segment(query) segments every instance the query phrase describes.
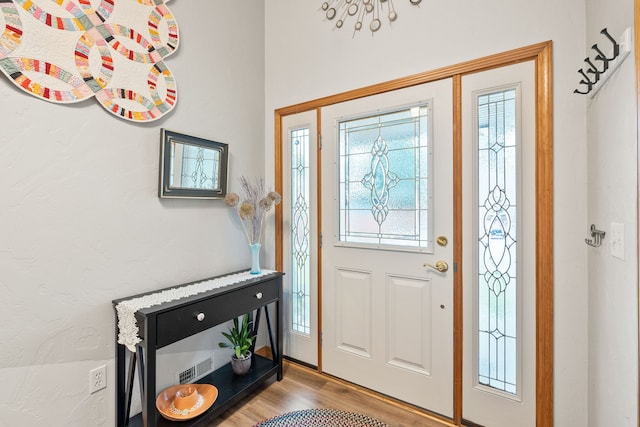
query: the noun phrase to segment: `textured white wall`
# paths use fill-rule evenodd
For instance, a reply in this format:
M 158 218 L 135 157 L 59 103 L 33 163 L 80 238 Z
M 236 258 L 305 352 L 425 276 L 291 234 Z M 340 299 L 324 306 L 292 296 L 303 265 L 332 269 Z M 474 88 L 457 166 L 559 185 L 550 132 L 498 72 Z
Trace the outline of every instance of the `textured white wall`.
M 616 72 L 609 72 L 610 78 L 592 101 L 587 101 L 588 161 L 588 222 L 607 232 L 602 247 L 589 250 L 589 426 L 596 427 L 607 425 L 638 426 L 638 383 L 638 347 L 637 220 L 637 158 L 635 77 L 634 56 L 633 52 Z M 586 42 L 589 47 L 596 43 L 607 52 L 611 45 L 600 32 L 605 27 L 616 40 L 626 28 L 633 27 L 633 0 L 588 0 Z M 624 224 L 624 261 L 611 255 L 612 231 L 611 222 Z M 589 49 L 586 54 L 593 59 L 595 52 Z
M 169 4 L 181 27 L 181 48 L 167 62 L 177 78 L 180 98 L 177 109 L 164 119 L 151 124 L 133 124 L 112 118 L 91 101 L 73 106 L 55 106 L 28 96 L 0 78 L 0 200 L 0 287 L 2 291 L 0 341 L 0 426 L 76 426 L 113 424 L 113 382 L 106 391 L 88 395 L 88 370 L 107 362 L 113 377 L 113 316 L 111 299 L 245 267 L 250 257 L 228 210 L 219 202 L 191 201 L 160 201 L 157 197 L 159 127 L 227 141 L 231 148 L 230 183 L 233 190 L 240 175 L 261 175 L 265 163 L 269 177 L 273 176 L 272 112 L 276 108 L 546 40 L 554 40 L 556 357 L 555 402 L 556 426 L 587 425 L 587 354 L 591 352 L 591 425 L 603 425 L 601 418 L 618 410 L 631 426 L 636 412 L 628 413 L 635 395 L 635 244 L 634 199 L 635 163 L 616 166 L 635 157 L 635 146 L 631 145 L 634 106 L 629 103 L 631 70 L 620 69 L 621 91 L 613 83 L 599 105 L 589 107 L 590 139 L 589 184 L 610 176 L 609 182 L 590 195 L 588 215 L 586 193 L 587 173 L 585 99 L 572 94 L 587 46 L 598 39 L 598 30 L 608 25 L 616 36 L 631 20 L 630 0 L 621 0 L 618 12 L 604 0 L 588 1 L 589 29 L 586 33 L 583 1 L 530 1 L 424 2 L 418 10 L 396 1 L 400 17 L 390 32 L 387 23 L 373 38 L 366 31 L 352 39 L 349 30 L 335 31 L 322 18 L 319 1 L 270 0 L 267 6 L 254 2 L 225 2 L 217 0 L 175 1 Z M 583 242 L 589 222 L 625 222 L 627 258 L 621 265 L 604 252 L 588 254 Z M 591 290 L 592 322 L 587 320 L 587 273 L 597 272 L 601 264 L 605 270 L 596 275 Z M 619 141 L 611 160 L 597 160 Z M 266 10 L 266 42 L 263 46 L 263 6 Z M 609 380 L 605 369 L 620 363 Z M 590 347 L 587 338 L 588 322 L 592 330 Z M 624 391 L 628 397 L 614 406 Z M 596 206 L 609 206 L 599 213 Z
M 585 5 L 583 0 L 529 2 L 521 0 L 439 1 L 423 1 L 418 9 L 409 5 L 407 1 L 395 1 L 399 16 L 391 31 L 385 19 L 382 29 L 373 36 L 365 31 L 353 38 L 350 29 L 333 30 L 331 24 L 322 20 L 321 1 L 270 0 L 266 9 L 266 137 L 271 138 L 272 110 L 305 101 L 543 41 L 553 40 L 554 82 L 554 168 L 555 180 L 554 197 L 555 267 L 555 301 L 555 418 L 557 426 L 587 426 L 587 254 L 584 242 L 586 230 L 586 150 L 585 103 L 583 98 L 572 93 L 577 84 L 576 71 L 585 56 Z M 267 157 L 267 176 L 271 175 L 272 161 Z
M 168 3 L 181 28 L 181 47 L 166 61 L 176 77 L 180 97 L 175 111 L 159 121 L 148 124 L 135 124 L 120 120 L 105 112 L 94 100 L 66 107 L 41 101 L 18 90 L 4 76 L 0 76 L 0 236 L 0 320 L 0 426 L 114 426 L 114 315 L 110 300 L 247 267 L 251 260 L 238 223 L 221 201 L 161 200 L 157 198 L 160 127 L 226 142 L 230 147 L 230 187 L 237 192 L 239 175 L 263 176 L 264 126 L 264 7 L 262 2 L 209 0 L 177 0 Z M 90 395 L 88 389 L 88 371 L 104 363 L 108 364 L 109 389 Z

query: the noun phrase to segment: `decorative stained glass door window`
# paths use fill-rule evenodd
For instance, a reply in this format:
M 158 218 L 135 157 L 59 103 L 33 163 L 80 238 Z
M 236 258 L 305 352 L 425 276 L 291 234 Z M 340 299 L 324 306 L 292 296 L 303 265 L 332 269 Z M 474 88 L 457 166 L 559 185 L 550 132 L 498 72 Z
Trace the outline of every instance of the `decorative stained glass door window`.
M 477 316 L 478 321 L 477 342 L 478 383 L 511 395 L 518 394 L 518 369 L 520 362 L 518 347 L 519 314 L 518 303 L 518 247 L 517 243 L 518 205 L 518 152 L 519 126 L 517 114 L 517 89 L 512 88 L 478 95 L 476 99 L 477 161 L 478 182 L 477 191 L 477 263 Z
M 309 128 L 293 129 L 290 136 L 291 144 L 291 210 L 290 214 L 291 222 L 291 232 L 292 300 L 292 330 L 306 335 L 310 335 L 311 297 L 311 258 L 310 235 L 310 193 Z
M 431 167 L 430 120 L 431 120 L 429 103 L 341 121 L 339 121 L 339 240 L 341 244 L 416 250 L 427 250 L 431 249 L 430 180 Z

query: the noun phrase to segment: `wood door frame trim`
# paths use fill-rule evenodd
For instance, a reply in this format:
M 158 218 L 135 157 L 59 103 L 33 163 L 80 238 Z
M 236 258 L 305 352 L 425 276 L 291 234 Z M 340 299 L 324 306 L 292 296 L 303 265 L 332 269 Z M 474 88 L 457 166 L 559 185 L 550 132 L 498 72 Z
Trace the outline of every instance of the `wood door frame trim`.
M 463 277 L 462 273 L 463 257 L 463 240 L 462 236 L 463 224 L 462 208 L 463 204 L 462 192 L 463 138 L 462 113 L 462 75 L 458 74 L 452 77 L 453 101 L 453 183 L 454 190 L 453 195 L 453 214 L 453 259 L 458 268 L 454 268 L 453 288 L 453 302 L 454 306 L 453 321 L 454 347 L 454 367 L 453 383 L 454 388 L 453 419 L 457 425 L 462 425 L 463 415 L 463 321 Z
M 462 76 L 526 61 L 535 61 L 536 94 L 536 251 L 536 426 L 541 427 L 553 427 L 554 380 L 553 309 L 554 278 L 553 231 L 553 110 L 552 87 L 552 41 L 548 41 L 433 70 L 293 105 L 275 110 L 274 121 L 275 189 L 282 194 L 283 190 L 283 162 L 282 117 L 316 109 L 320 121 L 320 108 L 338 103 L 449 78 L 453 78 L 454 100 L 459 101 Z M 454 406 L 453 423 L 461 425 L 462 417 L 462 277 L 460 267 L 454 275 Z M 460 179 L 454 179 L 454 262 L 462 266 L 462 200 L 460 196 L 462 184 Z M 461 114 L 459 102 L 454 102 L 454 177 L 462 170 L 462 132 L 460 122 Z M 275 231 L 276 269 L 283 270 L 283 213 L 281 204 L 276 206 Z M 322 178 L 318 169 L 318 180 L 319 186 Z M 322 288 L 320 280 L 318 286 L 319 296 Z M 318 136 L 322 125 L 318 122 Z M 321 300 L 318 312 L 321 317 Z M 317 203 L 321 203 L 319 191 Z M 320 169 L 320 156 L 318 156 L 318 166 Z M 322 365 L 319 357 L 319 371 Z

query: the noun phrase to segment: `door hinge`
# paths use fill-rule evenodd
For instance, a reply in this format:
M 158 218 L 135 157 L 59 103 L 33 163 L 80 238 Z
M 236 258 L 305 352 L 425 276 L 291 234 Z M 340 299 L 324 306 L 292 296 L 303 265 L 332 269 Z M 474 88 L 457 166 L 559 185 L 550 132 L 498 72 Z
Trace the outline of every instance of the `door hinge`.
M 457 262 L 454 262 L 453 265 L 453 271 L 455 274 L 458 270 L 458 266 Z
M 319 238 L 319 245 L 321 249 L 323 246 L 323 233 L 320 233 Z
M 322 148 L 322 134 L 320 133 L 318 133 L 318 144 L 320 151 Z

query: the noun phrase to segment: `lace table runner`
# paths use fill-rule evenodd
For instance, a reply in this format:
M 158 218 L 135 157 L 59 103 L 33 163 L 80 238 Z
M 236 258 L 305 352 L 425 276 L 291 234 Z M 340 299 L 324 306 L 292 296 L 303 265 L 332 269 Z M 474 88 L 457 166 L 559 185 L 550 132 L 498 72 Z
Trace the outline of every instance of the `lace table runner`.
M 116 310 L 118 318 L 118 343 L 124 345 L 132 352 L 136 352 L 136 346 L 141 340 L 139 336 L 139 330 L 135 316 L 135 312 L 141 309 L 177 300 L 241 282 L 249 279 L 260 277 L 275 272 L 271 270 L 263 270 L 258 274 L 251 274 L 247 271 L 200 282 L 185 286 L 168 289 L 155 293 L 122 301 L 116 305 Z

